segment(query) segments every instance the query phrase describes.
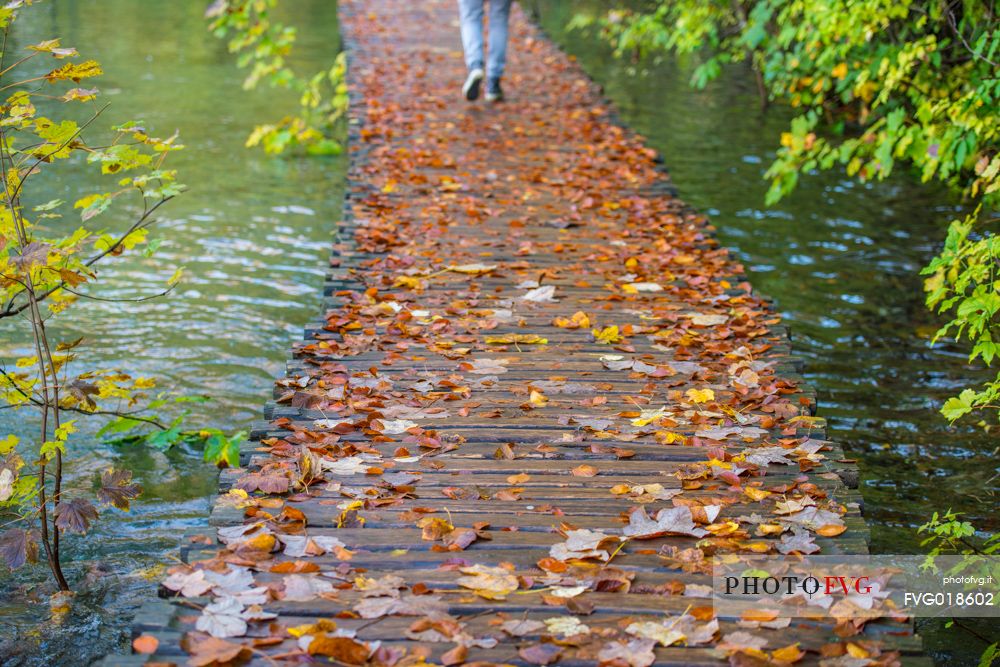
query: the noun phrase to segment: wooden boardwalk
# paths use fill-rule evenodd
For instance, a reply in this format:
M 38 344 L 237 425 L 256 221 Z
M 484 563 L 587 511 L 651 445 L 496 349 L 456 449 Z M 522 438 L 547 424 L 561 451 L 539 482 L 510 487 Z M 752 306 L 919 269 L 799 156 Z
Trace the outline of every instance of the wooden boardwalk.
M 341 3 L 352 87 L 350 188 L 329 275 L 327 314 L 306 331 L 243 458 L 243 469 L 224 471 L 210 537 L 190 539 L 163 590 L 172 597 L 146 604 L 135 621 L 134 634 L 151 654 L 106 658 L 103 664 L 422 664 L 689 665 L 712 664 L 925 664 L 909 624 L 880 619 L 863 625 L 716 617 L 705 595 L 707 558 L 715 553 L 867 553 L 855 464 L 825 438 L 812 392 L 799 377 L 786 333 L 767 301 L 752 293 L 731 253 L 719 246 L 704 218 L 677 199 L 652 150 L 613 120 L 612 112 L 580 69 L 514 10 L 506 104 L 467 104 L 458 96 L 463 74 L 454 0 L 354 0 Z

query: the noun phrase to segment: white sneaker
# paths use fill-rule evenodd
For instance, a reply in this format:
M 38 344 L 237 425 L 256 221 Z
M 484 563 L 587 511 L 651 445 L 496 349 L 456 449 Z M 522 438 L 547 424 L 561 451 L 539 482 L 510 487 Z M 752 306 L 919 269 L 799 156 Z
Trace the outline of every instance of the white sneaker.
M 468 101 L 475 101 L 479 96 L 481 84 L 485 74 L 481 67 L 471 70 L 463 86 L 463 94 Z
M 486 101 L 492 103 L 503 101 L 504 96 L 499 79 L 487 81 L 487 87 L 485 97 Z

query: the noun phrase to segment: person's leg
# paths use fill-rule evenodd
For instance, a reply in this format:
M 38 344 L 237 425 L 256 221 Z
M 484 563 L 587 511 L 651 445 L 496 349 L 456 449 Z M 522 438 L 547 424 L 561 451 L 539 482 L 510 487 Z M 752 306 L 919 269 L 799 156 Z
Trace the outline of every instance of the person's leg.
M 482 69 L 484 64 L 483 21 L 484 13 L 483 4 L 484 0 L 458 0 L 461 34 L 466 66 L 470 72 L 476 69 Z
M 465 59 L 468 75 L 462 90 L 463 94 L 467 100 L 472 101 L 478 98 L 481 84 L 484 76 L 483 65 L 484 61 L 483 48 L 483 0 L 458 0 L 461 34 Z
M 502 99 L 503 95 L 500 85 L 500 80 L 504 73 L 508 36 L 508 24 L 511 5 L 511 0 L 489 0 L 490 4 L 489 33 L 489 47 L 486 72 L 487 80 L 487 100 L 496 101 Z

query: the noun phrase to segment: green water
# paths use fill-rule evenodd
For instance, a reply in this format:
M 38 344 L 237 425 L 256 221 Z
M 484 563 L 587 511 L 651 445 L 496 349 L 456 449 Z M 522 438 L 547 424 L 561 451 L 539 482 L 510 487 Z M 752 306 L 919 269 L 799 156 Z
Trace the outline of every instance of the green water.
M 943 400 L 987 376 L 982 370 L 967 366 L 963 347 L 927 345 L 940 320 L 925 310 L 919 272 L 943 242 L 947 221 L 961 210 L 945 193 L 906 174 L 882 183 L 863 185 L 833 171 L 802 178 L 796 194 L 772 208 L 763 205 L 767 183 L 762 179 L 791 117 L 790 109 L 774 108 L 762 113 L 751 73 L 735 66 L 702 92 L 689 87 L 692 62 L 616 59 L 593 33 L 565 30 L 576 12 L 594 14 L 609 3 L 589 0 L 525 0 L 521 5 L 537 14 L 543 27 L 601 85 L 625 121 L 661 153 L 682 198 L 710 216 L 722 242 L 736 252 L 757 290 L 772 297 L 792 332 L 796 353 L 806 361 L 806 377 L 818 389 L 819 413 L 830 421 L 829 435 L 860 463 L 866 517 L 872 526 L 872 551 L 879 553 L 919 553 L 919 540 L 914 531 L 935 510 L 951 508 L 966 514 L 980 527 L 995 533 L 1000 527 L 997 490 L 1000 473 L 997 439 L 969 426 L 950 428 L 937 411 Z M 942 634 L 937 626 L 921 629 L 941 664 L 976 664 L 985 644 L 973 636 Z M 986 622 L 976 630 L 1000 640 L 1000 629 Z
M 103 296 L 131 297 L 158 292 L 178 264 L 186 266 L 186 277 L 177 292 L 165 299 L 125 306 L 98 302 L 84 304 L 71 313 L 72 325 L 58 329 L 61 338 L 87 337 L 80 365 L 108 359 L 130 373 L 160 378 L 160 387 L 213 396 L 211 403 L 198 407 L 190 422 L 236 431 L 257 418 L 293 339 L 300 338 L 302 325 L 318 312 L 323 269 L 341 204 L 344 159 L 276 159 L 242 147 L 254 123 L 274 120 L 293 108 L 294 98 L 278 91 L 243 92 L 242 77 L 224 43 L 209 36 L 202 14 L 207 2 L 134 0 L 47 0 L 25 10 L 15 29 L 13 50 L 54 36 L 101 62 L 106 72 L 97 83 L 110 107 L 96 124 L 106 127 L 138 117 L 159 137 L 178 129 L 187 148 L 171 158 L 190 191 L 164 207 L 156 233 L 165 239 L 155 258 L 120 261 L 102 271 Z M 128 515 L 111 509 L 85 540 L 70 540 L 68 576 L 82 592 L 75 609 L 58 632 L 47 627 L 49 589 L 45 570 L 21 571 L 16 580 L 0 573 L 0 665 L 83 665 L 123 644 L 133 609 L 154 591 L 149 569 L 176 556 L 179 533 L 205 524 L 217 477 L 195 451 L 154 452 L 113 448 L 96 443 L 89 431 L 74 435 L 69 489 L 91 490 L 95 475 L 112 463 L 134 470 L 145 491 Z M 301 26 L 298 63 L 311 69 L 331 63 L 340 46 L 335 3 L 325 0 L 295 0 L 289 20 Z M 95 181 L 80 177 L 50 182 L 42 201 L 58 197 L 72 202 Z M 24 343 L 6 322 L 0 332 L 0 356 L 8 360 Z M 0 433 L 20 428 L 8 410 L 0 413 Z
M 923 308 L 917 273 L 943 237 L 943 223 L 957 208 L 945 195 L 905 177 L 867 187 L 830 173 L 804 178 L 798 194 L 770 210 L 763 206 L 764 172 L 789 115 L 780 108 L 761 115 L 751 79 L 738 67 L 703 92 L 689 89 L 685 64 L 618 62 L 594 37 L 562 30 L 574 11 L 591 11 L 605 2 L 525 0 L 524 6 L 537 6 L 546 29 L 600 82 L 628 122 L 662 153 L 682 197 L 710 215 L 723 242 L 736 250 L 758 290 L 773 296 L 789 325 L 834 436 L 861 462 L 864 494 L 876 552 L 916 551 L 913 529 L 934 509 L 954 507 L 992 531 L 998 529 L 996 441 L 970 428 L 948 428 L 935 410 L 942 400 L 983 374 L 967 367 L 959 348 L 928 348 L 926 340 L 938 321 Z M 156 291 L 179 263 L 188 267 L 182 288 L 166 299 L 128 307 L 92 303 L 76 311 L 73 328 L 60 330 L 67 338 L 88 335 L 81 364 L 109 357 L 131 373 L 160 377 L 162 386 L 215 397 L 191 421 L 230 430 L 247 427 L 256 417 L 302 324 L 317 312 L 324 263 L 340 205 L 344 164 L 340 159 L 274 159 L 242 148 L 251 125 L 282 113 L 283 97 L 271 91 L 247 93 L 224 45 L 206 35 L 201 2 L 137 0 L 48 0 L 28 10 L 16 38 L 21 45 L 55 36 L 104 63 L 105 125 L 139 117 L 160 135 L 179 129 L 187 147 L 173 163 L 192 190 L 163 209 L 163 249 L 154 259 L 120 262 L 102 274 L 111 295 L 132 296 Z M 69 475 L 71 489 L 91 489 L 94 476 L 111 462 L 134 469 L 146 492 L 131 512 L 100 523 L 86 540 L 71 541 L 69 574 L 84 592 L 60 631 L 49 630 L 46 573 L 39 568 L 15 580 L 0 573 L 0 666 L 78 664 L 122 646 L 133 609 L 154 590 L 145 573 L 176 554 L 178 533 L 204 525 L 216 476 L 195 451 L 149 452 L 107 447 L 81 433 Z M 293 0 L 285 8 L 300 31 L 301 58 L 306 66 L 330 63 L 340 44 L 333 0 Z M 949 635 L 925 629 L 943 663 L 967 664 L 982 647 L 974 637 Z M 91 180 L 53 182 L 51 195 L 72 201 Z M 23 344 L 3 328 L 0 355 L 9 359 Z M 0 431 L 18 428 L 11 416 L 0 411 Z M 517 103 L 516 72 L 506 87 L 512 105 Z

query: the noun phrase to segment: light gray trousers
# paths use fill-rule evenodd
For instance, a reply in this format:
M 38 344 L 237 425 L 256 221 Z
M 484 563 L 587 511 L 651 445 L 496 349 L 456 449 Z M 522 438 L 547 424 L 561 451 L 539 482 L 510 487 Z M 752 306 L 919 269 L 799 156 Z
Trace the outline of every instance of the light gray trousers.
M 462 39 L 466 64 L 469 71 L 483 67 L 485 61 L 486 77 L 491 80 L 502 78 L 506 59 L 508 24 L 511 0 L 489 0 L 489 44 L 488 57 L 484 59 L 483 21 L 485 0 L 458 0 Z

